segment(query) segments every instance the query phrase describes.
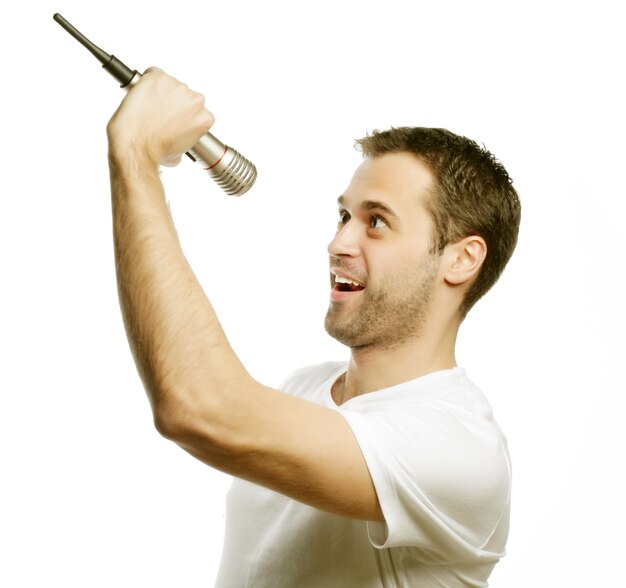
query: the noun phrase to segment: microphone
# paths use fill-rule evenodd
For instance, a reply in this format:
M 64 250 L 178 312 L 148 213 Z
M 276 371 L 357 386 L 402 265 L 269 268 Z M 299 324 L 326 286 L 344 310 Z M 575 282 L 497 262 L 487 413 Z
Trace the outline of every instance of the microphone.
M 201 165 L 209 174 L 226 194 L 234 196 L 241 196 L 251 188 L 257 177 L 256 167 L 248 160 L 231 147 L 224 144 L 208 131 L 186 154 L 193 161 Z M 132 70 L 113 55 L 108 54 L 89 40 L 58 13 L 52 16 L 57 23 L 96 57 L 104 69 L 112 75 L 120 84 L 122 88 L 129 88 L 140 80 L 141 74 L 136 70 Z

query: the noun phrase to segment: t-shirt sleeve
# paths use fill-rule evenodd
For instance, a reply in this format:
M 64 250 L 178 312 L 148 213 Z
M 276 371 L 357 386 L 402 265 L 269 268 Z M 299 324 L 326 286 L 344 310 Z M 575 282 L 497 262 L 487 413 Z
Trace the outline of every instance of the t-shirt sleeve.
M 347 407 L 341 410 L 356 437 L 369 469 L 385 519 L 385 523 L 367 522 L 370 542 L 378 548 L 418 546 L 434 564 L 499 558 L 505 554 L 491 551 L 494 536 L 508 532 L 508 518 L 510 483 L 510 467 L 503 439 L 496 426 L 488 420 L 431 403 L 410 403 L 393 409 L 364 412 Z

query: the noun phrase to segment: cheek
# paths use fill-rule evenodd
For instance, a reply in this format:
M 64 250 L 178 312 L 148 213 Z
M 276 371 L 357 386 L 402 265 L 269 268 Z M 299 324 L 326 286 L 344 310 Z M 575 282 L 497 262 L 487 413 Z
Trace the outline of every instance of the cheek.
M 377 259 L 375 265 L 372 261 L 369 270 L 369 278 L 368 285 L 373 286 L 373 290 L 379 287 L 383 287 L 404 292 L 416 288 L 426 279 L 430 280 L 434 278 L 439 268 L 439 264 L 436 257 L 432 255 L 417 255 L 413 252 L 405 252 L 397 255 Z
M 369 281 L 377 283 L 383 278 L 387 280 L 414 278 L 419 276 L 432 259 L 429 236 L 421 233 L 413 235 L 409 238 L 403 236 L 371 242 L 367 248 L 363 248 L 362 253 Z

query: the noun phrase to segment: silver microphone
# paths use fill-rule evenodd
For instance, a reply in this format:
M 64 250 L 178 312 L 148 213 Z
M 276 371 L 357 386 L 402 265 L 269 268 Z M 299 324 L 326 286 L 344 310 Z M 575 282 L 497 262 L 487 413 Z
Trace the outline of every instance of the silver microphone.
M 251 188 L 257 177 L 256 166 L 234 149 L 225 145 L 208 131 L 187 153 L 190 158 L 202 166 L 223 190 L 226 194 L 234 196 L 241 196 Z
M 203 167 L 226 194 L 234 196 L 241 196 L 251 188 L 257 177 L 256 166 L 231 147 L 225 145 L 208 131 L 185 155 Z M 104 69 L 120 82 L 122 88 L 129 88 L 139 80 L 142 75 L 136 70 L 132 70 L 117 58 L 107 53 L 94 44 L 60 15 L 56 13 L 53 17 L 55 21 L 94 55 L 102 65 Z

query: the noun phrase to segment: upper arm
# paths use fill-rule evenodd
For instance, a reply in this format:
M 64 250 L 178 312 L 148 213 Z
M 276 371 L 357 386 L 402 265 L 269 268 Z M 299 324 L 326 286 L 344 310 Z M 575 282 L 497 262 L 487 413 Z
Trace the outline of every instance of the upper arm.
M 187 451 L 205 463 L 227 473 L 264 486 L 299 501 L 331 513 L 358 519 L 383 521 L 384 519 L 367 465 L 356 439 L 348 423 L 339 412 L 261 385 L 250 378 L 241 389 L 220 397 L 219 405 L 205 403 L 201 400 L 179 413 L 184 415 L 167 435 Z

